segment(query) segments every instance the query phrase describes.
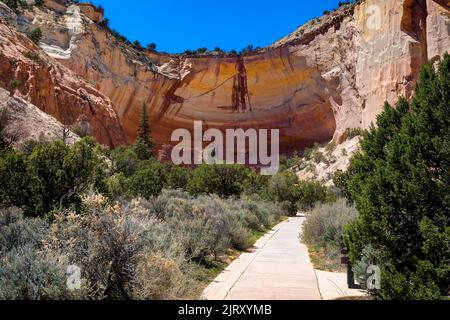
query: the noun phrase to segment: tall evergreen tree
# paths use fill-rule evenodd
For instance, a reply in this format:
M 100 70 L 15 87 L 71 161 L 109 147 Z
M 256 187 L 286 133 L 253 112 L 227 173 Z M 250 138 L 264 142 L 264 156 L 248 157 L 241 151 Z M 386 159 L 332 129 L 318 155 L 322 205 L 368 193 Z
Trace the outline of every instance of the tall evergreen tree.
M 147 110 L 147 106 L 145 102 L 142 104 L 141 111 L 139 129 L 138 134 L 138 138 L 142 143 L 146 145 L 149 150 L 153 149 L 153 142 L 151 138 L 151 131 L 150 122 Z
M 450 55 L 445 55 L 436 72 L 435 66 L 430 62 L 422 68 L 414 97 L 410 103 L 401 98 L 395 109 L 386 103 L 383 113 L 378 117 L 377 126 L 366 133 L 363 140 L 361 153 L 355 156 L 348 171 L 344 176 L 342 185 L 355 203 L 361 216 L 347 227 L 346 242 L 350 250 L 350 258 L 354 264 L 370 260 L 369 263 L 376 264 L 381 268 L 381 289 L 375 292 L 375 296 L 384 299 L 436 299 L 450 296 L 450 95 Z M 366 256 L 368 251 L 372 251 L 371 257 Z

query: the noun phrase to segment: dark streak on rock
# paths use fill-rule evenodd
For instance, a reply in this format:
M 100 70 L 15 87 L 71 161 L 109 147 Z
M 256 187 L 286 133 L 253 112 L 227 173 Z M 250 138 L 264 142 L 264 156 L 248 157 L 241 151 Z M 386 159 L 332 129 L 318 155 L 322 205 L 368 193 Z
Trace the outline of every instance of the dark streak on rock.
M 233 82 L 232 95 L 232 111 L 247 111 L 247 100 L 250 111 L 252 110 L 251 105 L 248 89 L 247 82 L 247 74 L 245 66 L 244 60 L 240 55 L 237 59 L 236 65 L 235 67 L 238 72 L 238 74 L 234 76 Z
M 181 86 L 182 82 L 181 80 L 175 80 L 166 93 L 164 97 L 164 101 L 163 101 L 159 115 L 157 120 L 160 120 L 167 112 L 169 108 L 172 104 L 177 103 L 181 104 L 185 102 L 185 99 L 179 96 L 175 95 L 176 90 Z

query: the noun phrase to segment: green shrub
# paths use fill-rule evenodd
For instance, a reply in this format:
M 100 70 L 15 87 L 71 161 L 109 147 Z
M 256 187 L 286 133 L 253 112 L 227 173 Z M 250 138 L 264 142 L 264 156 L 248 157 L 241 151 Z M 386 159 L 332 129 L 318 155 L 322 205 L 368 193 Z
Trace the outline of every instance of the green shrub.
M 13 151 L 5 151 L 0 154 L 0 203 L 4 206 L 16 206 L 23 209 L 28 216 L 41 216 L 60 206 L 66 207 L 80 203 L 79 194 L 91 187 L 99 185 L 104 167 L 95 142 L 87 137 L 76 143 L 73 147 L 69 147 L 58 141 L 47 144 L 37 144 L 29 155 L 24 154 Z
M 123 173 L 127 177 L 129 177 L 135 173 L 138 167 L 140 159 L 136 153 L 132 148 L 128 148 L 123 146 L 119 146 L 112 150 L 110 154 L 110 158 L 112 162 L 112 171 L 115 175 L 115 173 Z
M 163 190 L 160 195 L 149 200 L 137 199 L 130 202 L 125 200 L 111 203 L 102 195 L 90 192 L 81 195 L 82 204 L 77 212 L 68 209 L 55 212 L 50 226 L 44 220 L 23 218 L 17 209 L 10 209 L 0 213 L 0 298 L 9 299 L 198 299 L 207 271 L 202 266 L 210 264 L 212 259 L 216 259 L 230 248 L 247 249 L 253 244 L 255 232 L 260 231 L 278 221 L 282 213 L 276 204 L 246 199 L 223 199 L 216 195 L 193 198 L 188 193 L 178 190 Z M 81 268 L 81 289 L 67 292 L 65 271 L 70 264 Z
M 186 270 L 191 270 L 192 267 L 172 258 L 167 258 L 165 254 L 160 253 L 143 253 L 136 267 L 135 277 L 133 280 L 133 285 L 132 298 L 139 300 L 164 300 L 187 299 L 198 299 L 198 292 L 202 286 L 192 275 L 187 273 Z
M 342 269 L 340 258 L 341 258 L 341 244 L 344 232 L 344 227 L 350 222 L 357 218 L 357 211 L 352 205 L 348 204 L 346 200 L 342 198 L 331 204 L 318 204 L 311 212 L 307 213 L 302 232 L 302 239 L 308 246 L 313 255 L 313 261 L 318 269 L 337 271 Z
M 281 155 L 280 158 L 280 172 L 292 169 L 296 170 L 300 170 L 304 168 L 305 163 L 305 159 L 297 153 L 294 153 L 294 154 L 288 157 L 285 155 Z
M 165 187 L 173 189 L 181 189 L 186 190 L 189 182 L 192 176 L 192 171 L 191 169 L 178 166 L 171 164 L 165 164 Z
M 325 162 L 326 159 L 323 153 L 319 150 L 315 150 L 312 155 L 313 161 L 317 164 L 322 163 L 320 162 Z
M 65 265 L 60 262 L 61 257 L 55 257 L 40 253 L 30 246 L 25 246 L 13 249 L 0 258 L 0 300 L 49 300 L 68 299 L 75 298 L 74 293 L 68 290 L 66 284 L 66 270 Z
M 318 146 L 316 146 L 312 148 L 306 148 L 303 153 L 303 157 L 307 160 L 311 160 L 313 154 L 315 150 L 316 150 L 320 147 Z
M 351 221 L 357 218 L 358 214 L 355 208 L 347 203 L 347 200 L 340 198 L 335 203 L 327 204 L 318 204 L 311 212 L 307 213 L 306 220 L 304 224 L 302 238 L 305 243 L 324 247 L 328 248 L 329 247 L 334 250 L 339 249 L 342 239 L 345 226 Z
M 43 245 L 50 232 L 48 223 L 40 218 L 26 219 L 19 210 L 14 208 L 0 209 L 0 299 L 13 300 L 67 299 L 78 298 L 78 292 L 68 292 L 66 284 L 66 274 L 67 262 L 59 251 L 47 252 Z
M 298 209 L 297 205 L 298 197 L 297 189 L 296 185 L 298 184 L 298 178 L 293 172 L 289 171 L 285 171 L 278 174 L 270 178 L 268 189 L 268 193 L 270 198 L 281 203 L 287 204 L 287 210 L 289 215 L 294 216 L 298 213 Z
M 39 27 L 35 29 L 34 29 L 27 33 L 27 35 L 30 40 L 37 45 L 38 45 L 40 41 L 42 38 L 42 31 Z
M 358 220 L 350 224 L 346 232 L 346 242 L 349 248 L 352 262 L 356 264 L 363 259 L 363 249 L 369 245 L 384 257 L 380 262 L 382 287 L 373 294 L 384 299 L 434 299 L 438 297 L 448 297 L 450 290 L 450 217 L 448 209 L 450 205 L 449 183 L 450 179 L 450 120 L 447 113 L 450 102 L 450 55 L 445 54 L 437 72 L 431 62 L 425 65 L 422 69 L 412 102 L 408 103 L 404 98 L 400 99 L 395 108 L 386 103 L 383 113 L 377 118 L 377 127 L 364 134 L 361 153 L 353 158 L 348 172 L 342 184 L 355 203 L 360 214 Z
M 39 179 L 31 170 L 28 163 L 28 157 L 22 154 L 11 151 L 5 151 L 0 154 L 0 202 L 3 207 L 16 206 L 25 210 L 31 215 L 42 213 L 44 204 L 41 194 L 43 189 L 39 183 Z
M 68 239 L 76 238 L 78 242 L 72 247 L 70 256 L 81 264 L 88 274 L 87 279 L 95 278 L 96 288 L 102 288 L 107 296 L 115 298 L 134 297 L 147 298 L 170 298 L 168 292 L 177 292 L 182 295 L 184 283 L 195 280 L 187 274 L 191 262 L 206 263 L 208 256 L 216 257 L 232 246 L 241 249 L 245 249 L 251 246 L 252 230 L 245 222 L 245 208 L 249 206 L 255 211 L 264 208 L 269 212 L 269 207 L 245 201 L 224 200 L 216 196 L 202 196 L 196 199 L 183 192 L 171 190 L 162 192 L 158 199 L 164 214 L 158 216 L 155 207 L 155 202 L 148 202 L 144 200 L 120 203 L 111 207 L 92 209 L 92 204 L 83 217 L 65 218 L 58 223 L 57 233 L 59 238 L 57 248 Z M 106 278 L 107 274 L 99 273 L 97 269 L 108 270 L 108 261 L 118 261 L 113 271 L 119 273 L 111 278 Z M 280 210 L 270 204 L 270 220 L 279 220 Z M 99 285 L 105 281 L 110 283 L 107 287 Z M 90 228 L 80 233 L 77 228 Z M 160 270 L 165 262 L 168 270 Z M 102 238 L 94 236 L 101 230 Z M 156 278 L 146 279 L 150 274 Z M 87 235 L 81 238 L 76 234 Z M 109 285 L 111 292 L 106 289 Z M 257 216 L 264 216 L 260 212 Z M 150 292 L 143 292 L 144 288 Z
M 352 139 L 358 136 L 363 136 L 364 134 L 364 130 L 359 128 L 348 128 L 346 131 L 347 139 Z
M 251 236 L 251 232 L 242 224 L 238 222 L 235 222 L 231 227 L 229 235 L 230 235 L 231 245 L 232 243 L 233 247 L 239 250 L 245 250 L 252 246 Z
M 24 54 L 25 57 L 33 61 L 35 61 L 40 62 L 41 60 L 39 54 L 35 52 L 30 51 L 26 51 Z
M 81 268 L 83 279 L 86 283 L 88 295 L 95 299 L 127 299 L 131 298 L 133 276 L 138 260 L 139 253 L 143 245 L 144 233 L 146 229 L 150 229 L 155 222 L 152 218 L 144 219 L 141 212 L 136 207 L 136 212 L 132 212 L 132 206 L 118 204 L 113 207 L 106 207 L 89 205 L 83 217 L 70 212 L 56 216 L 49 239 L 49 247 L 52 252 L 63 250 L 70 261 Z
M 348 190 L 348 186 L 347 184 L 349 180 L 349 172 L 343 172 L 339 170 L 334 174 L 333 179 L 334 186 L 340 190 L 340 192 L 348 199 L 352 201 L 350 193 L 346 190 Z
M 187 257 L 190 260 L 205 262 L 205 257 L 212 253 L 220 253 L 225 251 L 229 246 L 228 240 L 225 234 L 215 231 L 215 224 L 219 223 L 203 204 L 196 205 L 194 201 L 180 199 L 174 207 L 172 207 L 173 211 L 170 218 L 166 220 L 172 228 L 172 230 L 179 230 L 181 242 L 186 251 Z M 211 212 L 214 214 L 217 212 Z
M 139 138 L 138 138 L 135 143 L 131 147 L 131 149 L 137 157 L 138 160 L 148 160 L 152 158 L 152 145 L 148 142 L 146 142 L 150 144 L 143 143 L 145 142 Z
M 307 211 L 312 209 L 316 203 L 325 202 L 331 202 L 335 201 L 335 196 L 324 186 L 321 183 L 312 181 L 299 181 L 295 173 L 291 171 L 285 171 L 273 176 L 270 180 L 268 190 L 268 197 L 285 205 L 289 215 L 296 216 L 299 210 Z
M 336 143 L 332 142 L 331 142 L 326 145 L 325 149 L 327 156 L 327 157 L 331 157 L 333 152 L 334 152 L 337 146 Z
M 333 202 L 337 199 L 335 196 L 329 189 L 319 182 L 313 181 L 301 181 L 297 186 L 297 208 L 301 210 L 306 211 L 310 210 L 318 203 L 328 203 Z
M 111 171 L 111 176 L 106 178 L 107 192 L 111 199 L 141 197 L 148 199 L 159 194 L 163 188 L 180 189 L 186 190 L 192 175 L 192 169 L 181 167 L 168 163 L 166 164 L 160 163 L 151 157 L 149 150 L 146 145 L 142 143 L 138 140 L 135 144 L 129 147 L 119 147 L 111 151 L 110 156 L 112 160 Z
M 355 275 L 355 278 L 360 285 L 365 289 L 367 289 L 367 281 L 370 274 L 366 273 L 370 265 L 379 265 L 383 259 L 380 252 L 374 249 L 371 245 L 366 245 L 361 251 L 361 258 L 356 264 L 352 265 L 352 269 Z
M 219 255 L 231 246 L 237 249 L 245 250 L 252 245 L 252 236 L 254 232 L 262 231 L 270 227 L 279 220 L 283 212 L 278 205 L 265 202 L 246 199 L 238 200 L 222 199 L 216 195 L 201 196 L 197 198 L 190 198 L 185 194 L 180 197 L 168 199 L 166 190 L 158 197 L 163 204 L 161 211 L 165 211 L 164 218 L 175 230 L 179 230 L 182 236 L 182 241 L 190 259 L 202 260 L 209 254 Z
M 20 211 L 15 208 L 8 208 L 4 209 L 0 209 L 0 253 L 4 253 L 27 245 L 35 247 L 40 246 L 42 241 L 48 234 L 48 223 L 40 218 L 25 219 Z
M 221 196 L 228 197 L 233 195 L 238 196 L 244 191 L 245 181 L 249 175 L 249 170 L 241 165 L 235 165 L 221 164 L 209 165 L 205 164 L 200 166 L 194 170 L 192 178 L 187 187 L 188 191 L 193 195 L 206 194 L 217 194 Z
M 141 164 L 139 169 L 131 176 L 129 186 L 130 190 L 129 191 L 132 196 L 137 197 L 142 197 L 148 199 L 152 196 L 158 195 L 164 187 L 163 165 L 158 162 L 154 161 L 149 161 Z
M 122 198 L 127 198 L 130 196 L 130 192 L 129 179 L 122 173 L 117 173 L 112 176 L 105 179 L 106 191 L 106 193 L 111 200 L 118 200 Z
M 268 176 L 261 175 L 257 172 L 254 170 L 249 170 L 248 175 L 245 180 L 243 184 L 244 191 L 245 195 L 264 195 L 266 194 L 269 183 L 270 177 Z

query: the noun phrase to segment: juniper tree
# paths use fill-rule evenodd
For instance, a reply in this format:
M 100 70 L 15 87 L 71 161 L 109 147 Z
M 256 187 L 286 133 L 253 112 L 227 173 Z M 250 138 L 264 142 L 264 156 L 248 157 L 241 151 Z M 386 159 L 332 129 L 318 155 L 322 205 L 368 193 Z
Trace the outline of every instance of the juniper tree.
M 341 183 L 354 201 L 361 216 L 347 227 L 346 242 L 349 247 L 351 261 L 356 264 L 368 258 L 364 253 L 369 246 L 374 249 L 371 263 L 376 264 L 381 268 L 381 289 L 375 292 L 375 296 L 384 299 L 436 299 L 450 296 L 450 117 L 450 55 L 446 54 L 440 64 L 437 71 L 431 61 L 422 68 L 414 96 L 411 102 L 401 98 L 395 108 L 386 103 L 383 113 L 377 118 L 377 126 L 364 134 L 361 153 L 355 156 L 347 173 L 340 177 Z
M 143 103 L 141 109 L 140 121 L 139 125 L 138 136 L 138 143 L 141 142 L 145 145 L 146 145 L 150 152 L 153 148 L 153 142 L 151 136 L 151 128 L 150 121 L 147 110 L 147 106 L 146 103 Z

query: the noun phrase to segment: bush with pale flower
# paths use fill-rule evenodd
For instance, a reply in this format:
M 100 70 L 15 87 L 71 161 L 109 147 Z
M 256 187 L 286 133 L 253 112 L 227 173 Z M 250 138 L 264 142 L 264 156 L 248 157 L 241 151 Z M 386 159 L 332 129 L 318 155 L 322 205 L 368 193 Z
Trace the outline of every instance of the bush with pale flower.
M 222 199 L 217 196 L 202 196 L 195 198 L 184 192 L 164 189 L 160 195 L 149 200 L 139 199 L 111 203 L 102 195 L 94 193 L 83 194 L 81 210 L 63 210 L 53 215 L 50 223 L 40 219 L 24 219 L 18 210 L 9 210 L 0 216 L 0 298 L 11 299 L 27 298 L 32 299 L 190 299 L 199 297 L 202 283 L 209 273 L 203 268 L 231 248 L 245 249 L 252 245 L 252 233 L 265 229 L 278 220 L 282 212 L 276 205 L 245 199 L 240 200 Z M 65 283 L 65 271 L 69 265 L 79 266 L 81 272 L 80 277 L 81 289 L 74 291 L 68 290 Z M 20 270 L 22 276 L 12 276 L 14 269 Z M 33 269 L 25 270 L 26 265 L 34 265 Z M 36 283 L 26 280 L 39 278 Z M 24 289 L 11 290 L 15 287 Z

